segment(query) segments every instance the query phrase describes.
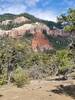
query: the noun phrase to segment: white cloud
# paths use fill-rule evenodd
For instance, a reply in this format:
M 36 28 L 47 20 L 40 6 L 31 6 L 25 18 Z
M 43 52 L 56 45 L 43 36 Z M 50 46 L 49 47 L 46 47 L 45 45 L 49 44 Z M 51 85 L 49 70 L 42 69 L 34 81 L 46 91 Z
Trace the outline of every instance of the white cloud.
M 55 14 L 49 10 L 44 10 L 46 11 L 42 10 L 36 10 L 28 12 L 30 13 L 38 18 L 51 21 L 55 21 L 56 23 L 56 16 L 57 18 L 56 14 Z
M 10 13 L 17 14 L 27 12 L 28 14 L 28 12 L 36 17 L 40 18 L 41 19 L 47 20 L 56 21 L 56 14 L 54 13 L 50 10 L 46 8 L 44 11 L 42 8 L 36 8 L 36 4 L 41 0 L 9 0 L 11 1 L 7 0 L 5 1 L 9 1 L 10 2 L 8 7 L 7 4 L 2 6 L 0 6 L 0 14 L 6 13 Z M 3 1 L 5 0 L 3 0 L 1 0 Z M 48 5 L 48 2 L 47 3 Z M 28 8 L 29 8 L 29 9 L 28 10 Z M 30 9 L 31 8 L 33 9 Z
M 26 6 L 32 6 L 37 5 L 35 4 L 41 0 L 5 0 L 7 1 L 3 0 L 0 0 L 0 2 L 7 2 L 8 3 L 9 2 L 11 4 L 26 4 Z
M 29 6 L 35 6 L 36 4 L 37 3 L 41 0 L 25 0 L 25 3 Z
M 0 14 L 7 13 L 16 13 L 14 14 L 18 13 L 16 14 L 21 13 L 27 11 L 28 8 L 31 7 L 29 8 L 33 7 L 34 9 L 34 5 L 35 6 L 38 1 L 39 3 L 39 0 L 8 0 L 4 1 L 6 0 L 1 0 L 0 3 Z
M 25 12 L 27 7 L 26 6 L 17 4 L 16 6 L 14 5 L 10 6 L 6 8 L 0 8 L 0 14 L 7 13 L 11 13 L 15 14 L 24 13 Z
M 23 3 L 27 5 L 28 6 L 34 6 L 41 0 L 16 0 L 17 4 L 18 3 Z M 12 0 L 14 1 L 16 1 L 14 0 Z

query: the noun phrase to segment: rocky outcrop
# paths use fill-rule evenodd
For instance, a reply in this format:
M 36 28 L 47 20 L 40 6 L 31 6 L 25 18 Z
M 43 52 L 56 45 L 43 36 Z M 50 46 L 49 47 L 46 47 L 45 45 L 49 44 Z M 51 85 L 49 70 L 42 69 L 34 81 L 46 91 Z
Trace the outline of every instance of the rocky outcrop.
M 48 35 L 55 36 L 55 37 L 60 36 L 65 37 L 70 35 L 70 33 L 66 32 L 65 32 L 61 29 L 59 29 L 55 28 L 51 29 L 46 25 L 40 22 L 32 23 L 33 22 L 29 19 L 23 16 L 19 16 L 17 17 L 13 18 L 15 19 L 9 20 L 5 20 L 1 22 L 0 21 L 0 25 L 4 25 L 13 24 L 21 25 L 18 27 L 17 25 L 17 28 L 13 28 L 10 30 L 4 31 L 6 30 L 0 30 L 0 36 L 3 35 L 1 36 L 6 35 L 16 38 L 14 37 L 22 36 L 27 32 L 31 33 L 32 34 L 36 33 L 34 32 L 39 32 L 37 33 L 42 32 L 42 30 L 48 34 Z M 74 35 L 75 37 L 75 33 L 73 33 Z
M 0 30 L 0 34 L 1 32 L 0 36 L 2 36 L 6 35 L 13 38 L 17 38 L 22 36 L 26 33 L 28 32 L 29 33 L 33 34 L 34 39 L 33 37 L 32 41 L 32 46 L 31 44 L 32 48 L 32 49 L 34 52 L 38 51 L 42 51 L 49 50 L 53 49 L 52 43 L 51 45 L 48 40 L 44 34 L 42 33 L 45 32 L 48 34 L 49 34 L 49 29 L 45 24 L 41 23 L 36 22 L 38 23 L 26 24 L 25 24 L 19 27 L 15 28 L 14 28 L 11 30 L 6 30 L 8 31 L 2 30 Z
M 70 35 L 70 33 L 68 32 L 64 32 L 64 30 L 60 29 L 50 29 L 49 32 L 48 36 L 49 35 L 53 36 L 58 37 L 56 36 L 66 37 Z
M 5 20 L 1 22 L 0 21 L 0 25 L 6 25 L 11 24 L 9 23 L 16 24 L 27 23 L 31 23 L 31 20 L 23 16 L 19 16 L 21 17 L 18 17 L 12 20 Z
M 33 23 L 29 24 L 25 24 L 19 27 L 15 28 L 14 28 L 11 30 L 6 30 L 8 31 L 2 30 L 1 29 L 0 36 L 7 35 L 13 37 L 11 38 L 16 38 L 20 36 L 22 36 L 26 33 L 28 32 L 29 33 L 33 34 L 37 32 L 47 31 L 46 32 L 48 33 L 49 32 L 49 28 L 44 24 L 40 23 Z
M 1 30 L 0 28 L 0 36 L 6 35 L 10 36 L 14 38 L 21 36 L 22 36 L 26 33 L 28 32 L 29 33 L 33 34 L 37 32 L 39 33 L 40 32 L 45 31 L 43 32 L 47 33 L 47 35 L 55 36 L 55 37 L 59 36 L 63 37 L 67 37 L 71 35 L 73 35 L 75 38 L 75 32 L 71 33 L 67 32 L 63 32 L 65 31 L 61 29 L 51 29 L 46 25 L 42 23 L 36 22 L 37 23 L 33 23 L 25 24 L 21 26 L 16 28 L 12 28 L 11 30 Z M 6 24 L 11 21 L 9 19 L 9 22 L 8 20 Z
M 45 37 L 43 33 L 39 32 L 35 34 L 34 33 L 34 37 L 32 41 L 32 49 L 34 52 L 41 51 L 41 52 L 53 49 L 53 47 L 51 43 L 49 43 L 48 39 Z
M 7 25 L 13 21 L 11 20 L 4 20 L 6 21 L 2 21 L 0 24 L 1 25 Z
M 27 18 L 23 16 L 19 17 L 18 17 L 12 21 L 14 24 L 27 23 L 31 22 L 32 21 Z

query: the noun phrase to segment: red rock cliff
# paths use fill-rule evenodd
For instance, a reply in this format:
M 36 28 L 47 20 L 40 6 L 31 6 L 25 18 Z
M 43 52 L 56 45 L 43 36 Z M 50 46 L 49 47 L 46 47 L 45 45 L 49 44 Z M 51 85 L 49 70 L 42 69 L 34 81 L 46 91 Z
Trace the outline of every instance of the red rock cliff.
M 48 40 L 44 35 L 43 33 L 39 32 L 40 33 L 36 33 L 35 32 L 34 37 L 32 41 L 32 49 L 34 52 L 41 51 L 49 50 L 53 49 L 52 43 L 51 45 Z

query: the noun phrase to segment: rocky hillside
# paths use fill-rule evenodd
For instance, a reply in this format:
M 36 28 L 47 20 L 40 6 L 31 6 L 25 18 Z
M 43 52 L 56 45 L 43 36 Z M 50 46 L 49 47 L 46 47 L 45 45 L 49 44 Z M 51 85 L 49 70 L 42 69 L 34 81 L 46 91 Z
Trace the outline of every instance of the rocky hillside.
M 43 44 L 44 48 L 46 46 L 48 47 L 49 47 L 48 41 L 49 43 L 50 41 L 50 48 L 53 48 L 52 44 L 53 45 L 54 45 L 55 48 L 59 48 L 63 47 L 63 48 L 67 46 L 70 42 L 71 41 L 67 38 L 70 36 L 70 33 L 64 32 L 62 28 L 62 24 L 61 26 L 60 23 L 56 23 L 51 21 L 47 21 L 39 19 L 29 14 L 25 13 L 23 14 L 16 15 L 10 14 L 8 14 L 0 15 L 0 36 L 9 36 L 13 38 L 16 38 L 24 36 L 26 33 L 30 34 L 34 36 L 34 34 L 38 34 L 41 33 L 42 35 L 43 36 L 44 33 L 44 37 L 46 36 L 46 38 L 43 39 L 43 37 L 42 38 L 40 37 L 41 38 L 38 38 L 42 40 L 37 40 L 36 42 L 39 41 L 44 41 L 44 42 L 39 42 L 40 44 L 38 45 L 42 45 Z M 43 43 L 45 42 L 46 42 L 46 45 Z M 32 42 L 34 40 L 33 38 Z M 39 43 L 35 43 L 37 44 Z

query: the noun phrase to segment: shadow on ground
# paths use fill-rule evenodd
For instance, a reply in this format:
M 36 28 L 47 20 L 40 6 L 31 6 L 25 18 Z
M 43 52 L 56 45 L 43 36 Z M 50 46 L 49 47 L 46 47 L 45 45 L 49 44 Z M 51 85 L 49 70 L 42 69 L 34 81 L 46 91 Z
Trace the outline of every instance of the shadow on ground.
M 50 79 L 50 81 L 63 81 L 68 80 L 63 77 L 59 78 L 58 76 L 58 78 Z
M 60 95 L 62 94 L 70 96 L 75 100 L 75 85 L 69 85 L 65 86 L 63 85 L 59 85 L 61 86 L 57 86 L 57 88 L 50 91 L 57 94 L 61 94 Z
M 0 97 L 4 96 L 0 94 Z

